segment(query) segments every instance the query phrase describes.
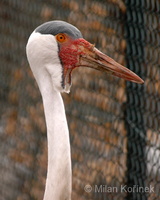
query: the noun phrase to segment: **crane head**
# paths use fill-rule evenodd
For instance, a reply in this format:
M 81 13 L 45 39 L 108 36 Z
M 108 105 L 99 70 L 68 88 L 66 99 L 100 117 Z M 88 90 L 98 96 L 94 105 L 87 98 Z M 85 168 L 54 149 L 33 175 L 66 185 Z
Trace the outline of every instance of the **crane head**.
M 34 75 L 40 87 L 40 78 L 45 80 L 44 77 L 49 75 L 52 81 L 53 87 L 57 90 L 61 92 L 69 92 L 71 84 L 71 75 L 74 68 L 81 67 L 87 67 L 102 71 L 110 74 L 124 79 L 130 81 L 137 83 L 143 83 L 144 81 L 138 76 L 133 72 L 127 68 L 121 65 L 114 60 L 97 49 L 94 45 L 83 39 L 81 32 L 74 26 L 70 24 L 63 21 L 50 21 L 39 26 L 35 30 L 31 35 L 28 41 L 27 46 L 27 57 Z

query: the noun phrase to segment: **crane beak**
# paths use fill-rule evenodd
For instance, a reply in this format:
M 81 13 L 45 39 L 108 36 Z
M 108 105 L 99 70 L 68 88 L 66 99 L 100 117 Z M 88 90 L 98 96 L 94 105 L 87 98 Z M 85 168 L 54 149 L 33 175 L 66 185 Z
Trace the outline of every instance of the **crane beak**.
M 114 60 L 108 56 L 104 54 L 92 45 L 92 48 L 83 48 L 83 54 L 80 55 L 79 62 L 79 66 L 92 68 L 100 71 L 105 72 L 110 74 L 124 79 L 130 81 L 141 84 L 145 82 L 137 75 L 133 72 L 127 68 L 118 63 Z

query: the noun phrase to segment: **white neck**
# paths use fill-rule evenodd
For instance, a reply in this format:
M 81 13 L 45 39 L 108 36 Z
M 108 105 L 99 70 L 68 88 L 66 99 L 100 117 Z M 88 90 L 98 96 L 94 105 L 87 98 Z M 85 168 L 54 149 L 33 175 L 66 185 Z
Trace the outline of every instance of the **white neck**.
M 48 82 L 43 83 L 40 88 L 43 100 L 45 115 L 47 127 L 48 147 L 48 169 L 46 183 L 46 187 L 44 196 L 44 200 L 71 200 L 71 167 L 70 148 L 69 135 L 64 106 L 62 98 L 59 92 L 54 90 L 52 84 L 51 79 L 47 79 Z
M 61 86 L 62 72 L 62 67 L 59 59 L 58 52 L 58 47 L 57 43 L 55 39 L 52 35 L 45 35 L 38 33 L 34 31 L 31 35 L 29 39 L 26 47 L 27 57 L 34 75 L 35 77 L 42 95 L 44 107 L 46 123 L 47 127 L 48 147 L 48 170 L 47 174 L 46 187 L 44 196 L 44 200 L 71 200 L 71 167 L 70 148 L 69 135 L 65 112 L 63 101 L 61 95 L 59 91 L 63 89 Z

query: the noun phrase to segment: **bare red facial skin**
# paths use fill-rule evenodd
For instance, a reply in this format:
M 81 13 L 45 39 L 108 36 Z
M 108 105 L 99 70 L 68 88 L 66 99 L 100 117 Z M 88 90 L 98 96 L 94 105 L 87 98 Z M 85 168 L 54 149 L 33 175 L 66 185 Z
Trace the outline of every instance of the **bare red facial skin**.
M 92 45 L 88 42 L 82 38 L 78 38 L 80 39 L 72 40 L 71 40 L 66 43 L 60 44 L 60 48 L 59 55 L 61 59 L 62 63 L 65 69 L 66 68 L 73 68 L 77 67 L 76 65 L 79 61 L 79 57 L 80 55 L 84 55 L 86 53 L 82 50 L 85 48 L 91 50 L 89 49 L 93 48 L 93 45 Z
M 61 59 L 63 66 L 63 77 L 64 75 L 63 82 L 63 87 L 67 84 L 71 84 L 71 73 L 73 69 L 79 66 L 88 67 L 95 69 L 112 74 L 112 75 L 134 82 L 143 84 L 142 83 L 144 82 L 141 78 L 131 71 L 125 67 L 121 65 L 108 56 L 104 54 L 100 51 L 93 46 L 95 45 L 93 45 L 87 41 L 81 38 L 79 39 L 73 40 L 69 39 L 68 41 L 61 44 L 60 43 L 60 48 L 59 55 Z
M 82 38 L 80 38 L 75 40 L 69 39 L 68 40 L 68 41 L 60 44 L 60 49 L 59 54 L 63 67 L 63 83 L 62 81 L 63 88 L 66 83 L 71 84 L 71 76 L 72 70 L 79 66 L 78 65 L 80 56 L 85 54 L 85 49 L 91 50 L 93 47 L 94 46 L 87 41 Z

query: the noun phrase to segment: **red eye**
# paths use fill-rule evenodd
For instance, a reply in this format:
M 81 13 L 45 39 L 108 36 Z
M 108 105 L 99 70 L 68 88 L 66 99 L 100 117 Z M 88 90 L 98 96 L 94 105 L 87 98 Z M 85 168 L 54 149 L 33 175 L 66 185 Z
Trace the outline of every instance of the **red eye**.
M 67 39 L 66 35 L 62 33 L 60 33 L 56 35 L 56 37 L 57 41 L 61 43 L 66 41 Z

